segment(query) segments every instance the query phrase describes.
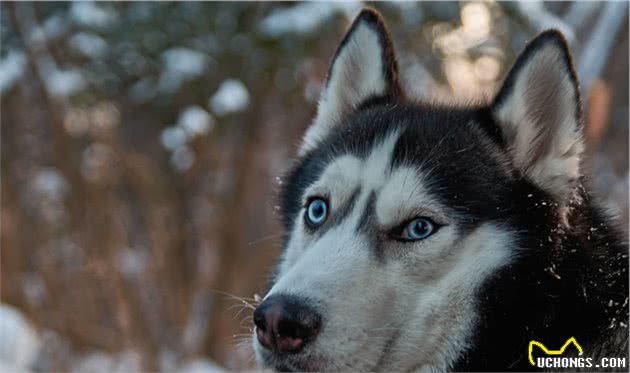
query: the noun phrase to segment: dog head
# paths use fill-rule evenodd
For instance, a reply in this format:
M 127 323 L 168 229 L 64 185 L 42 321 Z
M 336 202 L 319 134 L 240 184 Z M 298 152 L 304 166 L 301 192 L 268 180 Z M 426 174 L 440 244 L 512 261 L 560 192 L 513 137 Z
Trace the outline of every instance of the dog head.
M 476 322 L 478 290 L 491 276 L 518 256 L 528 229 L 536 229 L 518 209 L 533 197 L 561 207 L 569 198 L 579 175 L 579 158 L 581 150 L 579 92 L 565 41 L 557 31 L 546 31 L 530 43 L 514 65 L 492 103 L 484 106 L 462 108 L 415 103 L 406 98 L 399 82 L 394 50 L 384 23 L 376 12 L 366 9 L 359 14 L 342 41 L 332 61 L 315 120 L 304 137 L 296 164 L 283 183 L 282 206 L 285 234 L 284 250 L 272 287 L 255 313 L 254 345 L 259 365 L 280 370 L 375 370 L 448 369 L 467 348 Z

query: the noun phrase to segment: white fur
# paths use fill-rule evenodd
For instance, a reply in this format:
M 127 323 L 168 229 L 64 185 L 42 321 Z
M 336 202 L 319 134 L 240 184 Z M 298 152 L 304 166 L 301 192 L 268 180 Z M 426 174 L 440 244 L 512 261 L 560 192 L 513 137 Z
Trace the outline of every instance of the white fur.
M 508 96 L 494 111 L 496 117 L 503 127 L 507 138 L 511 141 L 510 147 L 515 165 L 523 171 L 525 175 L 542 188 L 557 197 L 564 198 L 571 190 L 570 181 L 578 178 L 580 156 L 583 149 L 578 123 L 576 117 L 576 88 L 570 79 L 569 68 L 563 58 L 563 51 L 555 43 L 547 43 L 538 50 L 517 73 L 517 79 Z M 540 97 L 532 97 L 531 92 L 540 92 Z M 542 111 L 552 115 L 535 115 Z M 540 146 L 547 141 L 546 145 Z
M 303 205 L 310 196 L 330 195 L 329 205 L 332 210 L 336 206 L 340 206 L 350 198 L 352 192 L 358 187 L 362 187 L 362 192 L 358 199 L 356 206 L 364 206 L 372 189 L 378 189 L 384 175 L 388 174 L 392 151 L 399 136 L 399 132 L 394 132 L 373 150 L 367 160 L 363 161 L 352 155 L 343 155 L 329 164 L 322 174 L 319 180 L 307 188 L 302 198 Z M 300 247 L 305 247 L 308 239 L 305 235 L 304 227 L 298 224 L 292 233 L 289 247 L 296 247 L 296 250 L 287 250 L 280 265 L 280 273 L 283 273 L 285 268 L 292 265 L 299 258 Z M 345 224 L 352 226 L 356 225 L 363 210 L 355 207 Z M 297 220 L 301 222 L 303 218 L 300 216 Z
M 342 224 L 330 228 L 323 236 L 311 235 L 303 226 L 302 213 L 298 216 L 275 284 L 267 296 L 280 293 L 303 296 L 314 302 L 325 320 L 319 336 L 303 353 L 306 357 L 323 364 L 318 370 L 367 370 L 384 369 L 396 371 L 411 370 L 442 371 L 448 368 L 467 347 L 467 341 L 475 326 L 475 291 L 492 272 L 509 262 L 513 246 L 511 233 L 499 226 L 487 224 L 462 237 L 453 220 L 449 220 L 449 211 L 427 192 L 424 176 L 411 167 L 390 168 L 392 152 L 400 134 L 394 133 L 375 148 L 365 160 L 347 154 L 330 163 L 318 181 L 305 191 L 303 198 L 308 198 L 313 193 L 330 195 L 331 211 L 348 200 L 351 192 L 360 186 L 361 192 L 352 210 Z M 379 261 L 374 254 L 375 249 L 365 234 L 357 232 L 356 228 L 372 192 L 376 194 L 377 230 L 399 223 L 416 214 L 430 216 L 446 225 L 428 239 L 414 243 L 403 243 L 391 240 L 383 244 L 385 260 Z M 260 362 L 261 347 L 254 337 L 255 349 Z M 394 342 L 386 353 L 385 346 L 393 337 Z
M 378 220 L 381 225 L 386 227 L 390 227 L 399 222 L 410 219 L 415 216 L 427 216 L 440 223 L 444 224 L 449 220 L 446 216 L 440 212 L 441 207 L 431 198 L 427 192 L 423 180 L 413 167 L 400 167 L 393 172 L 379 194 L 376 203 L 376 211 Z
M 328 81 L 319 101 L 317 116 L 305 135 L 299 152 L 301 156 L 316 147 L 319 142 L 326 137 L 335 126 L 342 124 L 343 118 L 354 109 L 363 101 L 371 96 L 383 94 L 387 88 L 387 83 L 383 74 L 382 49 L 377 31 L 365 23 L 360 23 L 349 36 L 349 40 L 340 51 L 333 63 Z
M 435 271 L 441 275 L 433 281 L 406 284 L 411 288 L 416 287 L 415 307 L 410 317 L 410 322 L 405 327 L 405 333 L 401 337 L 407 347 L 393 353 L 389 358 L 388 370 L 399 371 L 419 370 L 424 371 L 448 371 L 460 354 L 468 348 L 468 340 L 472 335 L 478 315 L 476 304 L 476 292 L 484 281 L 495 271 L 509 263 L 514 245 L 512 234 L 501 227 L 491 224 L 484 224 L 462 240 L 458 246 L 454 245 L 458 235 L 452 231 L 436 233 L 436 242 L 428 244 L 420 250 L 413 252 L 416 260 L 422 265 L 421 271 Z M 444 255 L 450 251 L 458 253 L 440 261 L 440 255 Z M 414 359 L 410 359 L 406 356 L 415 354 Z

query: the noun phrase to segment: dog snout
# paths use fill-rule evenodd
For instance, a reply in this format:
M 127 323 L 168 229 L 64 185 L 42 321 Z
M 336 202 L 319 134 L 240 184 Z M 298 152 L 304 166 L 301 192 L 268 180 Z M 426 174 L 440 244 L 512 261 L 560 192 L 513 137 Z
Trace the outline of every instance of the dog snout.
M 254 312 L 254 323 L 256 327 L 256 336 L 262 346 L 275 352 L 282 353 L 296 353 L 302 350 L 305 345 L 315 340 L 320 330 L 321 324 L 321 316 L 303 300 L 289 295 L 275 295 L 268 298 L 259 305 Z

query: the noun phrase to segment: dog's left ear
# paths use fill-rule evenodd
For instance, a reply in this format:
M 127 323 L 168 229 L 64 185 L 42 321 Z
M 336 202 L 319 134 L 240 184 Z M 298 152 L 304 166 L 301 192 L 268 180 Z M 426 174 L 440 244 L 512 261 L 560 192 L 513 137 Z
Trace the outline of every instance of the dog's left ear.
M 390 98 L 394 99 L 400 96 L 401 92 L 397 77 L 398 73 L 393 47 L 384 22 L 381 17 L 375 10 L 368 8 L 361 11 L 354 21 L 341 42 L 336 52 L 328 72 L 327 80 L 320 98 L 316 118 L 306 133 L 300 151 L 300 156 L 311 150 L 337 126 L 342 125 L 345 119 L 363 103 L 374 98 Z
M 578 84 L 568 48 L 564 38 L 558 31 L 550 30 L 544 32 L 529 43 L 510 71 L 491 107 L 492 114 L 500 126 L 504 140 L 508 147 L 515 165 L 529 180 L 558 199 L 565 200 L 571 192 L 579 175 L 580 156 L 583 149 L 581 134 L 582 121 L 581 106 Z

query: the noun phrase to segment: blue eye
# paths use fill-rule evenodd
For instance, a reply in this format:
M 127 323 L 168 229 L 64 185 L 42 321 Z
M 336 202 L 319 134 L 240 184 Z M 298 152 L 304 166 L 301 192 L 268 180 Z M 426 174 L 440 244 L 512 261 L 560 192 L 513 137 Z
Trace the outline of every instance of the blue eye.
M 403 230 L 400 239 L 407 241 L 416 241 L 424 239 L 428 237 L 435 232 L 436 228 L 436 224 L 428 218 L 424 218 L 420 217 L 413 220 L 406 225 Z
M 307 224 L 313 227 L 316 227 L 320 225 L 326 220 L 328 213 L 328 206 L 325 200 L 321 198 L 315 198 L 310 201 L 307 206 L 305 216 L 305 220 Z

